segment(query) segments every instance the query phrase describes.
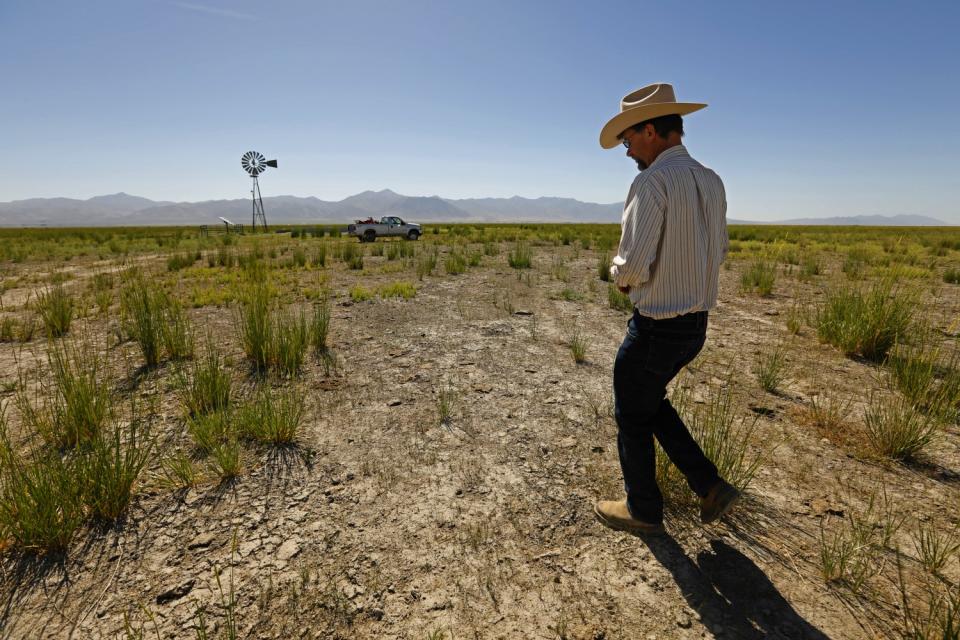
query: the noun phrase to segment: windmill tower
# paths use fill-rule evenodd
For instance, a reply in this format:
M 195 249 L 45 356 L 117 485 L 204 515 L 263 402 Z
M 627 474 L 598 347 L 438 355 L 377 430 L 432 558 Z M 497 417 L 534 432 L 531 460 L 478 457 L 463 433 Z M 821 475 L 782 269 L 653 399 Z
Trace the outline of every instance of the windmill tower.
M 267 227 L 261 194 L 258 182 L 258 176 L 265 171 L 267 167 L 277 167 L 277 160 L 266 160 L 261 153 L 253 151 L 249 151 L 242 156 L 241 161 L 242 166 L 252 178 L 252 187 L 251 191 L 252 199 L 252 229 L 255 233 L 259 222 L 265 232 Z

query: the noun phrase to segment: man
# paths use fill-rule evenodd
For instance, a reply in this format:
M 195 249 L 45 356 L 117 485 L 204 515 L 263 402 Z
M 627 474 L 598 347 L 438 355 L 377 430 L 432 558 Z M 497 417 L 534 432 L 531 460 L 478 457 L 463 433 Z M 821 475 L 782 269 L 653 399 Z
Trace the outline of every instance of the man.
M 729 511 L 740 497 L 738 490 L 720 478 L 714 464 L 706 457 L 666 397 L 666 386 L 701 350 L 705 341 L 708 310 L 716 305 L 720 265 L 727 251 L 725 190 L 719 176 L 693 159 L 681 142 L 683 130 L 682 116 L 704 108 L 707 104 L 677 102 L 670 84 L 653 84 L 625 96 L 619 113 L 604 126 L 599 139 L 603 149 L 623 144 L 641 171 L 631 186 L 623 209 L 621 242 L 611 270 L 611 279 L 622 292 L 629 294 L 635 308 L 614 365 L 615 416 L 618 427 L 618 450 L 627 499 L 597 502 L 594 510 L 599 521 L 612 528 L 642 533 L 663 533 L 663 499 L 656 482 L 654 436 L 701 500 L 701 521 L 711 523 Z

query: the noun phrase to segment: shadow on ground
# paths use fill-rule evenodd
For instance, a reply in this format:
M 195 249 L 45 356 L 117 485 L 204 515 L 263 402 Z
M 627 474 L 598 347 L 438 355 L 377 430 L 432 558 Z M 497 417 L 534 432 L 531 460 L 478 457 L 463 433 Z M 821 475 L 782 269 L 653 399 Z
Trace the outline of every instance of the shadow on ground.
M 710 541 L 711 551 L 701 551 L 694 562 L 674 539 L 668 536 L 642 536 L 643 540 L 656 558 L 672 575 L 689 606 L 699 613 L 702 623 L 713 635 L 747 640 L 757 638 L 778 638 L 793 640 L 830 640 L 827 636 L 799 615 L 752 560 L 720 540 Z

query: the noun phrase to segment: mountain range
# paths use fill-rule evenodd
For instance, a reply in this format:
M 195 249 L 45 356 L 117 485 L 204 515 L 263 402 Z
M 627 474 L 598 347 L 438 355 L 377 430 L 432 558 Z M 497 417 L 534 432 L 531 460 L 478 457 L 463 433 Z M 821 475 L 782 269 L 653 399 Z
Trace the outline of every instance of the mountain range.
M 393 215 L 415 222 L 556 222 L 611 223 L 620 222 L 623 203 L 602 204 L 585 202 L 570 198 L 540 197 L 446 199 L 438 196 L 405 196 L 385 188 L 380 191 L 367 191 L 336 201 L 327 201 L 312 197 L 278 196 L 264 198 L 264 208 L 268 223 L 330 224 L 347 222 L 355 219 Z M 86 200 L 63 198 L 38 198 L 0 203 L 0 226 L 123 226 L 220 224 L 220 216 L 237 223 L 248 223 L 252 213 L 251 200 L 243 199 L 184 202 L 156 201 L 122 193 L 93 197 Z M 943 221 L 916 215 L 880 216 L 873 215 L 816 219 L 810 218 L 761 223 L 729 219 L 730 224 L 865 225 L 898 226 L 945 226 Z

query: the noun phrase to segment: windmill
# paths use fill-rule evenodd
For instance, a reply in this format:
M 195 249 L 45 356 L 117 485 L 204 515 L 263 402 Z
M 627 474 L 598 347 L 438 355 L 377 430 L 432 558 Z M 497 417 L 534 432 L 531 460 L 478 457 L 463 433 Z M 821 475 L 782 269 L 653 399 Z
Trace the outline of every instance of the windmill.
M 241 161 L 242 166 L 251 177 L 253 182 L 251 191 L 252 197 L 252 230 L 256 231 L 258 223 L 262 226 L 263 230 L 267 231 L 267 226 L 264 212 L 262 199 L 258 182 L 258 176 L 265 171 L 267 167 L 277 167 L 277 160 L 266 160 L 262 153 L 254 151 L 249 151 L 242 156 Z

